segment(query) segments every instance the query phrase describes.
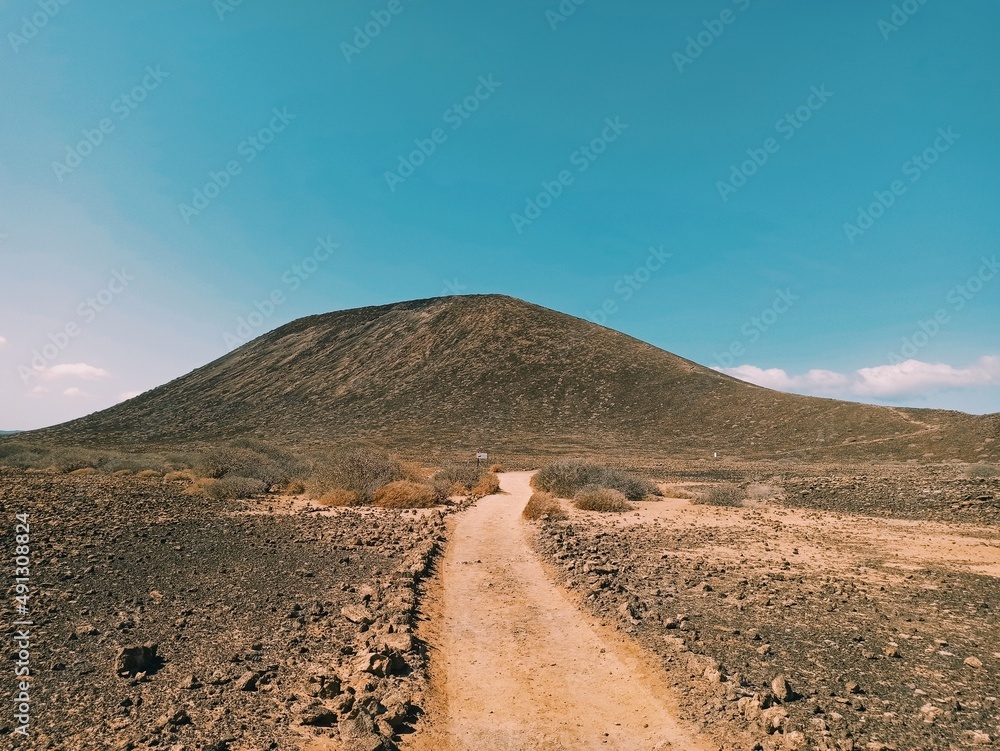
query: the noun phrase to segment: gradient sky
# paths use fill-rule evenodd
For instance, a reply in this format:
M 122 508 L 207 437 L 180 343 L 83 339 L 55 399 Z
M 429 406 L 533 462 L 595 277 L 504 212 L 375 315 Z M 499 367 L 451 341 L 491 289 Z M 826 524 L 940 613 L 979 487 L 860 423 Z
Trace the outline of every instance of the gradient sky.
M 306 314 L 443 294 L 501 292 L 600 322 L 701 363 L 777 388 L 889 404 L 1000 412 L 1000 274 L 996 269 L 1000 223 L 1000 48 L 994 43 L 1000 8 L 994 0 L 879 2 L 856 0 L 822 4 L 755 0 L 508 2 L 492 4 L 417 0 L 272 3 L 230 0 L 148 3 L 0 1 L 0 429 L 31 429 L 85 414 L 174 378 L 223 354 L 238 342 Z

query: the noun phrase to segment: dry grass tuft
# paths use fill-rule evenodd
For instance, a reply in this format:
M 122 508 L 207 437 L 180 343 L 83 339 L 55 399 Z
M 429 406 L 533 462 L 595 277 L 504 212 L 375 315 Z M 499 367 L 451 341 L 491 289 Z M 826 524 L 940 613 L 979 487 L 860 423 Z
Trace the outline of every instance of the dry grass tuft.
M 628 500 L 625 494 L 615 489 L 596 486 L 588 486 L 577 492 L 574 498 L 574 504 L 579 510 L 618 513 L 636 509 Z
M 745 492 L 736 485 L 728 483 L 714 486 L 710 488 L 695 499 L 694 503 L 698 504 L 725 507 L 741 507 L 746 496 Z
M 167 473 L 164 477 L 165 480 L 170 481 L 182 481 L 190 483 L 196 482 L 198 478 L 192 470 L 178 470 Z M 123 472 L 128 472 L 128 470 L 120 470 Z
M 291 495 L 303 495 L 306 491 L 306 487 L 304 482 L 300 480 L 292 480 L 287 483 L 282 490 L 285 493 Z
M 69 475 L 74 476 L 85 476 L 97 474 L 97 470 L 92 467 L 85 467 L 77 469 L 68 472 Z
M 140 471 L 136 473 L 136 477 L 141 478 L 158 478 L 163 475 L 158 471 L 150 469 L 146 469 Z
M 200 494 L 214 500 L 247 499 L 267 492 L 267 486 L 261 481 L 253 478 L 239 477 L 226 477 L 221 479 L 211 478 L 201 478 L 183 491 L 186 494 L 193 495 Z
M 432 485 L 406 480 L 400 480 L 388 484 L 377 490 L 373 497 L 373 505 L 385 508 L 427 508 L 439 504 L 439 497 Z
M 531 496 L 522 513 L 523 518 L 534 521 L 544 519 L 551 521 L 558 521 L 568 519 L 568 514 L 559 501 L 549 493 L 542 491 L 536 491 Z
M 490 471 L 480 476 L 476 483 L 471 489 L 472 495 L 481 497 L 497 493 L 500 489 L 500 484 L 498 476 Z
M 361 505 L 361 497 L 357 492 L 344 489 L 337 489 L 323 494 L 317 499 L 317 503 L 324 506 L 331 507 L 351 507 Z
M 675 487 L 668 487 L 665 491 L 666 496 L 672 498 L 686 500 L 693 500 L 697 498 L 696 494 L 686 489 Z
M 489 472 L 496 474 L 497 473 L 504 473 L 506 470 L 502 464 L 494 464 L 489 467 Z

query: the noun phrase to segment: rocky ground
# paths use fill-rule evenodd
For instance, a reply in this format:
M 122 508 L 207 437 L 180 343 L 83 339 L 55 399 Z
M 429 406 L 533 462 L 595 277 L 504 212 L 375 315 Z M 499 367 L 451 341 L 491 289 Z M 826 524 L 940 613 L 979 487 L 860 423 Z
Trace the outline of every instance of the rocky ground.
M 319 510 L 279 499 L 221 503 L 181 494 L 184 485 L 157 478 L 79 477 L 0 470 L 1 549 L 13 552 L 13 514 L 28 513 L 31 527 L 32 710 L 30 742 L 20 747 L 36 749 L 319 749 L 388 750 L 418 717 L 425 672 L 425 648 L 412 636 L 417 590 L 444 538 L 444 513 L 359 509 Z M 0 746 L 16 747 L 11 712 L 0 715 Z M 13 670 L 3 669 L 0 688 L 6 697 L 14 694 Z M 6 608 L 5 643 L 11 644 L 14 616 Z
M 892 749 L 904 751 L 974 748 L 1000 744 L 1000 530 L 996 525 L 997 483 L 913 471 L 880 475 L 874 468 L 834 476 L 809 473 L 776 475 L 768 467 L 755 478 L 779 483 L 777 496 L 740 508 L 715 508 L 672 499 L 642 504 L 635 514 L 603 515 L 571 510 L 568 522 L 540 524 L 535 547 L 589 609 L 633 635 L 663 663 L 689 714 L 726 749 Z M 671 476 L 672 487 L 696 492 L 709 477 Z M 745 472 L 714 479 L 747 481 Z
M 1000 469 L 995 465 L 969 465 L 961 462 L 925 464 L 905 462 L 846 464 L 798 463 L 788 460 L 762 462 L 720 461 L 683 461 L 663 463 L 632 463 L 628 468 L 656 477 L 679 482 L 732 482 L 747 486 L 751 484 L 766 484 L 782 491 L 775 500 L 797 507 L 861 514 L 868 516 L 998 524 L 1000 520 Z M 974 477 L 979 466 L 997 474 L 992 477 Z

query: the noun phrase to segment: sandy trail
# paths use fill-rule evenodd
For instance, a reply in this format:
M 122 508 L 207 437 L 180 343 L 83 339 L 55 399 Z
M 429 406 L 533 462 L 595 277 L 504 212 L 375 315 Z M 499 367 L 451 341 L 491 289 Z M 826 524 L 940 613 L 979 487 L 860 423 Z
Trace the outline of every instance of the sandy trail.
M 442 567 L 433 628 L 432 691 L 438 705 L 405 747 L 417 751 L 541 751 L 603 749 L 646 751 L 657 749 L 707 750 L 715 748 L 678 724 L 666 698 L 667 692 L 655 665 L 631 642 L 606 629 L 584 614 L 549 576 L 529 546 L 520 514 L 530 495 L 529 473 L 508 473 L 502 476 L 503 494 L 487 497 L 458 517 Z

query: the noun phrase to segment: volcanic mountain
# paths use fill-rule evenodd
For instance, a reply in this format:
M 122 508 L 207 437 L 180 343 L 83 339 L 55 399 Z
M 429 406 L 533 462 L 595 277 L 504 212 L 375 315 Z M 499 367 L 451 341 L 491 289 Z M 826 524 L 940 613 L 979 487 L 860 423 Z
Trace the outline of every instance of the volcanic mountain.
M 434 298 L 316 315 L 293 321 L 178 379 L 102 412 L 18 437 L 64 443 L 135 448 L 210 443 L 248 435 L 290 445 L 313 445 L 358 439 L 372 440 L 411 454 L 463 453 L 472 448 L 522 454 L 596 453 L 647 457 L 733 455 L 751 458 L 794 456 L 801 458 L 960 458 L 971 461 L 998 457 L 1000 415 L 980 417 L 945 411 L 888 408 L 780 393 L 744 383 L 607 328 L 503 295 Z

